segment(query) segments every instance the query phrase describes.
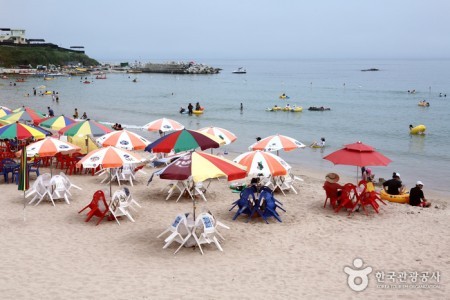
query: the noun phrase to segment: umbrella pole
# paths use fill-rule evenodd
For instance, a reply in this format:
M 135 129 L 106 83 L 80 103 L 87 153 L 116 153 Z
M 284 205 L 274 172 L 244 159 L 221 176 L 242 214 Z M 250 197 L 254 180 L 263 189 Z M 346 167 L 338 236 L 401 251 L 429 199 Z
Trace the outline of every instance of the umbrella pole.
M 25 223 L 26 219 L 26 214 L 25 207 L 26 209 L 26 204 L 25 189 L 23 192 L 23 205 L 24 203 L 23 212 L 23 220 Z

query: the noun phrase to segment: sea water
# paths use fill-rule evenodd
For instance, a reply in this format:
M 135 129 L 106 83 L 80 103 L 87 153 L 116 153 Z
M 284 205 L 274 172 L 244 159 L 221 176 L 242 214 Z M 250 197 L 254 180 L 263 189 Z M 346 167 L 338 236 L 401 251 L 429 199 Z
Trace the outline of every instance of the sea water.
M 450 60 L 329 60 L 213 60 L 201 62 L 210 66 L 222 68 L 220 74 L 210 75 L 139 74 L 107 74 L 107 80 L 96 80 L 94 76 L 88 76 L 89 84 L 83 84 L 85 77 L 58 78 L 48 81 L 38 78 L 28 78 L 26 83 L 8 84 L 14 79 L 0 81 L 0 104 L 14 108 L 24 105 L 46 112 L 49 105 L 57 114 L 72 115 L 76 106 L 80 115 L 85 111 L 90 118 L 109 124 L 119 123 L 138 132 L 153 141 L 159 135 L 137 130 L 141 126 L 158 118 L 167 117 L 178 121 L 190 129 L 198 129 L 209 126 L 218 126 L 234 132 L 238 138 L 236 142 L 225 147 L 231 160 L 238 153 L 246 151 L 256 138 L 279 133 L 292 137 L 307 145 L 324 137 L 326 141 L 326 149 L 307 148 L 280 154 L 287 162 L 326 173 L 332 171 L 355 176 L 357 167 L 348 166 L 335 166 L 323 157 L 347 144 L 359 141 L 371 145 L 393 161 L 386 167 L 371 167 L 376 176 L 388 179 L 394 171 L 399 172 L 404 183 L 411 188 L 417 180 L 424 181 L 426 188 L 445 194 L 450 193 L 449 178 L 450 156 L 449 152 Z M 194 106 L 197 101 L 205 108 L 204 115 L 192 116 L 179 113 L 180 106 L 186 108 L 190 101 Z M 59 103 L 53 102 L 51 96 L 33 96 L 32 87 L 46 85 L 45 90 L 58 91 Z M 303 106 L 303 112 L 265 111 L 276 104 L 280 106 Z M 424 136 L 409 135 L 409 124 L 428 126 Z M 309 106 L 330 107 L 331 111 L 308 111 Z M 246 67 L 248 74 L 232 74 L 239 67 Z M 419 107 L 418 102 L 425 99 L 430 103 L 430 107 Z M 290 97 L 285 100 L 278 99 L 283 92 Z M 370 68 L 379 68 L 374 72 L 361 72 Z M 439 98 L 440 93 L 449 95 Z M 244 108 L 240 111 L 240 102 Z

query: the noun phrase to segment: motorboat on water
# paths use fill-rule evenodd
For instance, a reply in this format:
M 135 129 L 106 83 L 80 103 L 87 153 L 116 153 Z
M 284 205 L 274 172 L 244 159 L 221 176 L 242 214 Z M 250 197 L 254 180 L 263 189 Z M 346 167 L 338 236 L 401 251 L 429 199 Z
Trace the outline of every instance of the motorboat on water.
M 239 68 L 231 73 L 236 74 L 246 74 L 246 69 L 242 68 L 244 67 L 239 67 Z

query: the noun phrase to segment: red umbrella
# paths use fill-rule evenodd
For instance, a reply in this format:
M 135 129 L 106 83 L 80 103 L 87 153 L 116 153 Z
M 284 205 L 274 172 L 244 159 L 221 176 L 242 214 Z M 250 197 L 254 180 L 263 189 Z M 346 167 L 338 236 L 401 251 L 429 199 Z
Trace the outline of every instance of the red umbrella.
M 365 166 L 387 166 L 391 161 L 390 159 L 378 152 L 374 148 L 359 141 L 352 144 L 344 145 L 344 148 L 331 153 L 324 157 L 324 159 L 328 160 L 335 164 L 348 165 L 360 167 Z

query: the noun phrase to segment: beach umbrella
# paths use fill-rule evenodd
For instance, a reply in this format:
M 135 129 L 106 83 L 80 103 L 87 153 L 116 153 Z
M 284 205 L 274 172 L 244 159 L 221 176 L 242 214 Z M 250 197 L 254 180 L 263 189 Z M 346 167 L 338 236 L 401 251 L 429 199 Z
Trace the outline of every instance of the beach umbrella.
M 5 116 L 0 119 L 13 122 L 19 121 L 22 122 L 37 123 L 42 119 L 46 117 L 42 114 L 27 107 L 25 109 Z
M 305 146 L 304 144 L 290 137 L 282 135 L 277 134 L 265 138 L 253 144 L 249 148 L 249 150 L 273 151 L 280 151 L 278 150 L 290 151 L 294 150 L 298 148 L 304 148 Z
M 163 118 L 161 118 L 148 123 L 142 127 L 145 130 L 158 132 L 159 131 L 165 132 L 169 131 L 173 131 L 180 130 L 184 129 L 184 126 L 178 122 L 171 119 Z
M 376 151 L 374 147 L 368 145 L 358 141 L 358 142 L 351 144 L 344 145 L 344 148 L 331 153 L 322 158 L 330 161 L 336 165 L 348 165 L 357 167 L 357 180 L 358 178 L 358 167 L 369 166 L 386 166 L 392 161 L 382 154 Z
M 192 130 L 182 129 L 183 130 L 176 131 L 162 137 L 152 143 L 145 148 L 145 151 L 156 153 L 170 153 L 173 149 L 175 153 L 201 148 L 201 150 L 204 150 L 212 148 L 219 148 L 219 146 L 225 143 L 224 141 L 211 135 Z
M 233 133 L 225 129 L 218 127 L 214 127 L 210 126 L 212 127 L 207 127 L 197 130 L 200 132 L 207 133 L 217 137 L 223 140 L 224 140 L 225 144 L 226 145 L 230 144 L 236 140 L 237 138 Z
M 59 130 L 58 133 L 67 136 L 77 136 L 81 137 L 91 135 L 95 137 L 99 137 L 107 133 L 113 132 L 107 127 L 92 120 L 87 120 L 71 124 Z
M 195 183 L 203 181 L 210 178 L 227 177 L 228 181 L 230 181 L 245 178 L 247 174 L 245 167 L 226 159 L 208 153 L 191 151 L 170 164 L 159 173 L 160 179 L 181 180 L 186 180 L 192 176 L 192 178 Z
M 5 107 L 0 106 L 0 118 L 1 118 L 8 115 L 12 113 L 13 112 Z
M 11 124 L 0 127 L 0 139 L 16 139 L 20 140 L 24 139 L 33 138 L 37 140 L 45 138 L 46 134 L 45 132 L 35 127 L 30 126 L 17 122 Z
M 135 133 L 125 130 L 115 131 L 109 133 L 102 136 L 96 140 L 97 144 L 103 147 L 108 146 L 114 146 L 118 148 L 129 150 L 143 150 L 151 142 Z
M 59 116 L 56 116 L 48 118 L 44 120 L 39 123 L 40 126 L 54 130 L 59 130 L 72 124 L 76 123 L 78 122 L 73 119 L 63 115 Z
M 46 137 L 45 139 L 35 142 L 27 146 L 26 149 L 30 158 L 35 156 L 42 157 L 54 157 L 58 153 L 66 154 L 70 154 L 81 150 L 81 148 L 71 143 L 62 141 L 58 139 L 50 137 Z M 52 164 L 50 161 L 50 170 L 52 175 Z
M 257 150 L 244 153 L 235 158 L 233 161 L 246 167 L 247 169 L 248 175 L 255 176 L 259 176 L 270 177 L 286 175 L 291 167 L 290 165 L 286 163 L 283 159 L 269 152 L 265 152 Z
M 69 154 L 80 151 L 81 148 L 73 144 L 51 137 L 46 137 L 46 138 L 31 144 L 26 147 L 29 157 L 37 156 L 42 157 L 49 157 L 54 156 L 58 153 Z
M 230 181 L 245 178 L 247 174 L 246 169 L 244 166 L 237 164 L 229 160 L 207 153 L 192 151 L 179 158 L 160 171 L 157 172 L 161 179 L 180 180 L 186 180 L 191 177 L 194 183 L 201 182 L 211 178 L 226 177 L 228 181 Z M 193 206 L 194 220 L 195 218 L 195 200 L 193 197 Z
M 106 147 L 97 149 L 90 152 L 85 156 L 77 163 L 77 167 L 83 166 L 85 168 L 96 168 L 101 165 L 104 168 L 117 168 L 121 167 L 125 164 L 134 164 L 141 163 L 143 160 L 137 155 L 126 150 L 121 149 L 111 146 Z M 111 171 L 110 174 L 110 195 L 112 195 L 111 190 Z

